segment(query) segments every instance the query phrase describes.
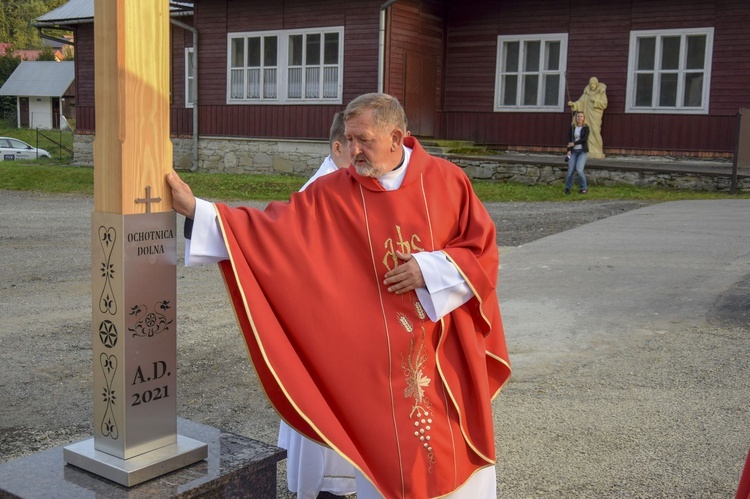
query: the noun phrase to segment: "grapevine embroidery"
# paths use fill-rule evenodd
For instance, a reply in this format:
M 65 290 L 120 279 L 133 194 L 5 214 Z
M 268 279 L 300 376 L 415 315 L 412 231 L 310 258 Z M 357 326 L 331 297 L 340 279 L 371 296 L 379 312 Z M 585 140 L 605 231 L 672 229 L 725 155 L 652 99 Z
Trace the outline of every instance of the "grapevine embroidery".
M 427 360 L 427 354 L 425 350 L 425 339 L 426 333 L 424 325 L 426 314 L 419 301 L 413 300 L 414 311 L 421 324 L 417 325 L 422 334 L 415 334 L 414 325 L 407 315 L 401 312 L 397 314 L 398 320 L 404 330 L 411 335 L 408 357 L 404 359 L 402 354 L 401 366 L 406 379 L 407 385 L 404 391 L 404 398 L 413 398 L 414 402 L 408 418 L 414 420 L 414 434 L 426 451 L 429 463 L 428 472 L 436 461 L 430 441 L 431 437 L 430 432 L 432 423 L 431 412 L 431 404 L 429 399 L 423 391 L 431 384 L 431 379 L 424 374 L 424 370 Z

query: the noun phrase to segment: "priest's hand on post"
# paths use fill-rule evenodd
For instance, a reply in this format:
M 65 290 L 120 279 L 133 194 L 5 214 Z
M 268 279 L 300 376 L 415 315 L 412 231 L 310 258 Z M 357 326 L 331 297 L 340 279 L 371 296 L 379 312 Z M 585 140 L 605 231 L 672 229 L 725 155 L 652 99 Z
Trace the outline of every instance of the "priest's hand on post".
M 417 288 L 426 286 L 420 267 L 411 254 L 402 253 L 397 251 L 396 256 L 405 262 L 385 274 L 384 284 L 388 286 L 388 291 L 398 294 L 402 294 Z
M 174 210 L 188 218 L 195 218 L 196 200 L 189 185 L 184 182 L 174 170 L 166 175 L 166 179 L 172 190 L 172 206 Z

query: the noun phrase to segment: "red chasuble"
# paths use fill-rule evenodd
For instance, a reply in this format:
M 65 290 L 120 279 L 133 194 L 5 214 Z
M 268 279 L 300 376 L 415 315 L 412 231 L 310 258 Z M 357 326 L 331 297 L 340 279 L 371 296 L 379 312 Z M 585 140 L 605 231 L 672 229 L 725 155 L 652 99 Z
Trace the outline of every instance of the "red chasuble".
M 442 496 L 456 490 L 480 469 L 494 464 L 495 454 L 491 401 L 511 374 L 496 292 L 498 257 L 494 225 L 463 172 L 454 164 L 428 155 L 414 138 L 407 136 L 406 145 L 414 150 L 401 188 L 387 192 L 375 179 L 359 176 L 353 167 L 324 176 L 286 203 L 271 203 L 265 211 L 216 205 L 230 259 L 220 264 L 248 351 L 265 392 L 279 414 L 291 426 L 309 438 L 334 448 L 363 472 L 386 498 L 417 498 Z M 399 263 L 394 252 L 443 251 L 467 281 L 475 297 L 436 323 L 429 321 L 414 291 L 401 295 L 390 294 L 383 283 L 385 273 Z

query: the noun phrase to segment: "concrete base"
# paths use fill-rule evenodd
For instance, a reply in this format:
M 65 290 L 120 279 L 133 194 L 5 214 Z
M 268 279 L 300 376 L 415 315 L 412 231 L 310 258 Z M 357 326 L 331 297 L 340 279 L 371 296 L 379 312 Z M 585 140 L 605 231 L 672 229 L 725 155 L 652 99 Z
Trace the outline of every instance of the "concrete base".
M 208 457 L 204 460 L 131 487 L 126 487 L 66 463 L 63 458 L 64 446 L 58 447 L 0 465 L 0 498 L 45 498 L 71 499 L 104 497 L 111 498 L 171 498 L 216 497 L 276 498 L 276 463 L 286 457 L 285 450 L 235 434 L 223 432 L 216 428 L 178 418 L 178 434 L 208 444 Z M 78 444 L 85 445 L 86 439 Z

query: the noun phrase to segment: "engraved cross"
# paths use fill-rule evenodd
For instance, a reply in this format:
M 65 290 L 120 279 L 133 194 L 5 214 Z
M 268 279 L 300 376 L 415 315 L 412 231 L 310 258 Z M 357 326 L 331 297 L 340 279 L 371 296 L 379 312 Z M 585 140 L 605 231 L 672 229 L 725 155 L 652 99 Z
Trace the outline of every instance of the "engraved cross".
M 161 197 L 151 198 L 151 187 L 150 185 L 146 187 L 146 198 L 136 198 L 135 203 L 146 203 L 146 213 L 151 213 L 151 204 L 161 202 Z

